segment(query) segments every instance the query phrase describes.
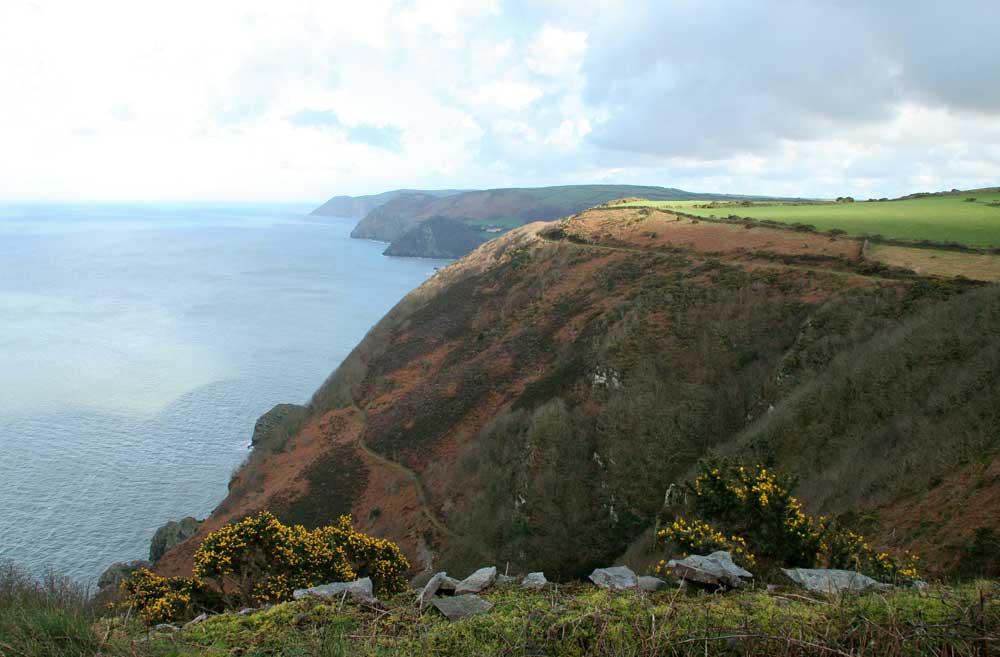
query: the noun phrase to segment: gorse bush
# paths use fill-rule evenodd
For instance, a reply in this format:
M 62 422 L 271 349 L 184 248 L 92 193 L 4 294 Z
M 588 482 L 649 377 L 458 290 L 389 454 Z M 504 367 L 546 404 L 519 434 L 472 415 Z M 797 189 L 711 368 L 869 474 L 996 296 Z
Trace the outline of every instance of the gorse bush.
M 897 561 L 886 553 L 874 550 L 862 536 L 822 517 L 815 519 L 805 514 L 798 499 L 792 496 L 796 480 L 758 465 L 749 466 L 710 458 L 701 462 L 698 473 L 688 489 L 693 495 L 692 507 L 699 519 L 676 518 L 670 526 L 658 531 L 657 539 L 685 554 L 727 550 L 747 567 L 759 559 L 779 566 L 847 568 L 858 570 L 881 580 L 904 581 L 918 578 L 917 557 L 906 552 L 902 561 Z M 658 571 L 665 569 L 665 562 L 661 561 Z
M 390 541 L 371 537 L 354 530 L 349 516 L 342 516 L 336 525 L 309 530 L 301 525 L 286 526 L 269 512 L 262 512 L 236 523 L 227 525 L 208 536 L 194 555 L 195 577 L 212 580 L 228 599 L 245 605 L 281 601 L 289 598 L 294 590 L 334 581 L 347 581 L 366 576 L 371 577 L 378 592 L 400 591 L 405 585 L 403 575 L 410 565 L 396 544 Z
M 218 593 L 206 586 L 200 580 L 182 577 L 162 577 L 146 569 L 138 569 L 132 573 L 128 579 L 122 582 L 121 587 L 125 595 L 123 606 L 130 607 L 136 610 L 148 624 L 169 623 L 187 619 L 203 611 L 217 611 L 222 608 Z

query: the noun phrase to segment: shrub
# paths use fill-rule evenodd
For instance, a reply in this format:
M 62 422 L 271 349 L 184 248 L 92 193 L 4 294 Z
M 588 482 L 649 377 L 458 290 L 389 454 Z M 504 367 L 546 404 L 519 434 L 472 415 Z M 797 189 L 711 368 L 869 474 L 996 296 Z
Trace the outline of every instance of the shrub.
M 120 584 L 125 594 L 124 605 L 136 610 L 147 624 L 170 623 L 188 619 L 203 611 L 218 611 L 221 607 L 218 593 L 205 586 L 200 580 L 181 577 L 162 577 L 146 569 L 138 569 Z
M 686 553 L 691 552 L 707 553 L 716 550 L 728 550 L 746 565 L 753 564 L 757 557 L 776 565 L 810 567 L 818 565 L 834 568 L 852 568 L 882 580 L 904 581 L 918 578 L 917 556 L 906 553 L 900 563 L 886 553 L 873 550 L 863 537 L 822 517 L 817 520 L 805 514 L 799 501 L 791 494 L 796 483 L 793 478 L 779 474 L 759 465 L 752 467 L 714 459 L 700 462 L 698 473 L 689 487 L 693 495 L 693 509 L 703 519 L 687 520 L 681 517 L 657 535 L 659 539 Z M 712 521 L 723 530 L 717 529 L 705 521 Z
M 262 512 L 236 523 L 227 525 L 208 536 L 194 555 L 196 577 L 213 580 L 228 598 L 234 598 L 242 604 L 282 601 L 289 598 L 294 590 L 333 581 L 349 581 L 361 576 L 370 576 L 380 592 L 395 592 L 405 585 L 403 575 L 410 566 L 397 546 L 389 541 L 368 536 L 354 530 L 349 516 L 342 516 L 337 525 L 308 530 L 301 525 L 286 526 L 269 512 Z

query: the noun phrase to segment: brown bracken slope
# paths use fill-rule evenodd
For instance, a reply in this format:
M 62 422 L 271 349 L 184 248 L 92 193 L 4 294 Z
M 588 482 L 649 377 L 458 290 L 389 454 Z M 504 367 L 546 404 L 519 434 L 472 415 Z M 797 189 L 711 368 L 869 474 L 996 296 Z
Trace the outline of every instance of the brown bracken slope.
M 270 509 L 286 521 L 318 526 L 350 512 L 360 530 L 397 539 L 418 569 L 510 562 L 512 570 L 541 569 L 556 577 L 570 577 L 619 557 L 673 511 L 662 505 L 669 485 L 684 482 L 699 457 L 715 452 L 771 463 L 800 476 L 802 497 L 810 511 L 842 515 L 894 550 L 916 546 L 928 553 L 932 567 L 943 571 L 974 552 L 972 540 L 1000 524 L 997 512 L 975 508 L 999 498 L 994 456 L 999 437 L 1000 295 L 996 286 L 927 278 L 863 261 L 857 241 L 820 234 L 691 220 L 651 209 L 593 209 L 555 223 L 531 224 L 492 241 L 443 270 L 401 301 L 367 336 L 314 396 L 307 419 L 285 431 L 291 437 L 260 446 L 231 482 L 229 495 L 195 537 L 177 547 L 157 565 L 165 573 L 189 572 L 193 550 L 207 532 L 258 509 Z

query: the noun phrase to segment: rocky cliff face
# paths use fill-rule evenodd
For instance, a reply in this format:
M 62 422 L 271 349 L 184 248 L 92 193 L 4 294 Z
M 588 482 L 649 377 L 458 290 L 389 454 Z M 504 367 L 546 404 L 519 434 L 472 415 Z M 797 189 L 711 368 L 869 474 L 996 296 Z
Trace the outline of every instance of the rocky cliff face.
M 428 206 L 438 199 L 434 195 L 421 192 L 406 192 L 398 195 L 391 200 L 369 211 L 353 230 L 351 236 L 355 238 L 391 242 L 399 238 L 416 225 L 411 218 L 419 215 Z
M 459 257 L 470 252 L 492 236 L 481 229 L 451 219 L 436 217 L 419 224 L 394 240 L 385 251 L 385 255 L 393 256 L 439 258 L 446 259 Z
M 513 570 L 541 570 L 558 577 L 577 576 L 633 547 L 664 512 L 664 491 L 685 481 L 698 458 L 715 451 L 773 464 L 801 476 L 803 498 L 811 513 L 847 514 L 891 549 L 918 545 L 930 533 L 936 537 L 928 556 L 931 566 L 945 569 L 978 527 L 1000 527 L 1000 505 L 983 503 L 1000 493 L 1000 480 L 987 477 L 966 497 L 942 493 L 991 469 L 1000 431 L 1000 288 L 921 278 L 867 264 L 853 240 L 787 230 L 693 221 L 646 209 L 591 210 L 556 223 L 527 225 L 492 241 L 432 277 L 381 320 L 316 394 L 280 451 L 257 450 L 199 533 L 159 560 L 162 572 L 185 572 L 201 535 L 258 508 L 272 510 L 287 522 L 319 525 L 351 512 L 360 530 L 397 539 L 417 567 L 466 569 L 476 563 L 510 563 Z

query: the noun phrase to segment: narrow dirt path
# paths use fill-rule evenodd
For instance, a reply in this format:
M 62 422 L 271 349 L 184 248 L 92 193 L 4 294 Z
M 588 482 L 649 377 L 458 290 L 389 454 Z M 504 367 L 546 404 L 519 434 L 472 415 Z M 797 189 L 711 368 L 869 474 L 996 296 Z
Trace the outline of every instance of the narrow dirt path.
M 416 489 L 423 513 L 429 522 L 441 533 L 451 537 L 456 537 L 455 533 L 444 524 L 434 513 L 429 503 L 426 491 L 416 472 L 401 463 L 391 460 L 369 447 L 365 440 L 368 427 L 368 414 L 352 400 L 351 407 L 360 415 L 362 422 L 362 428 L 358 436 L 358 443 L 362 451 L 376 461 L 385 466 L 401 473 L 411 481 Z

